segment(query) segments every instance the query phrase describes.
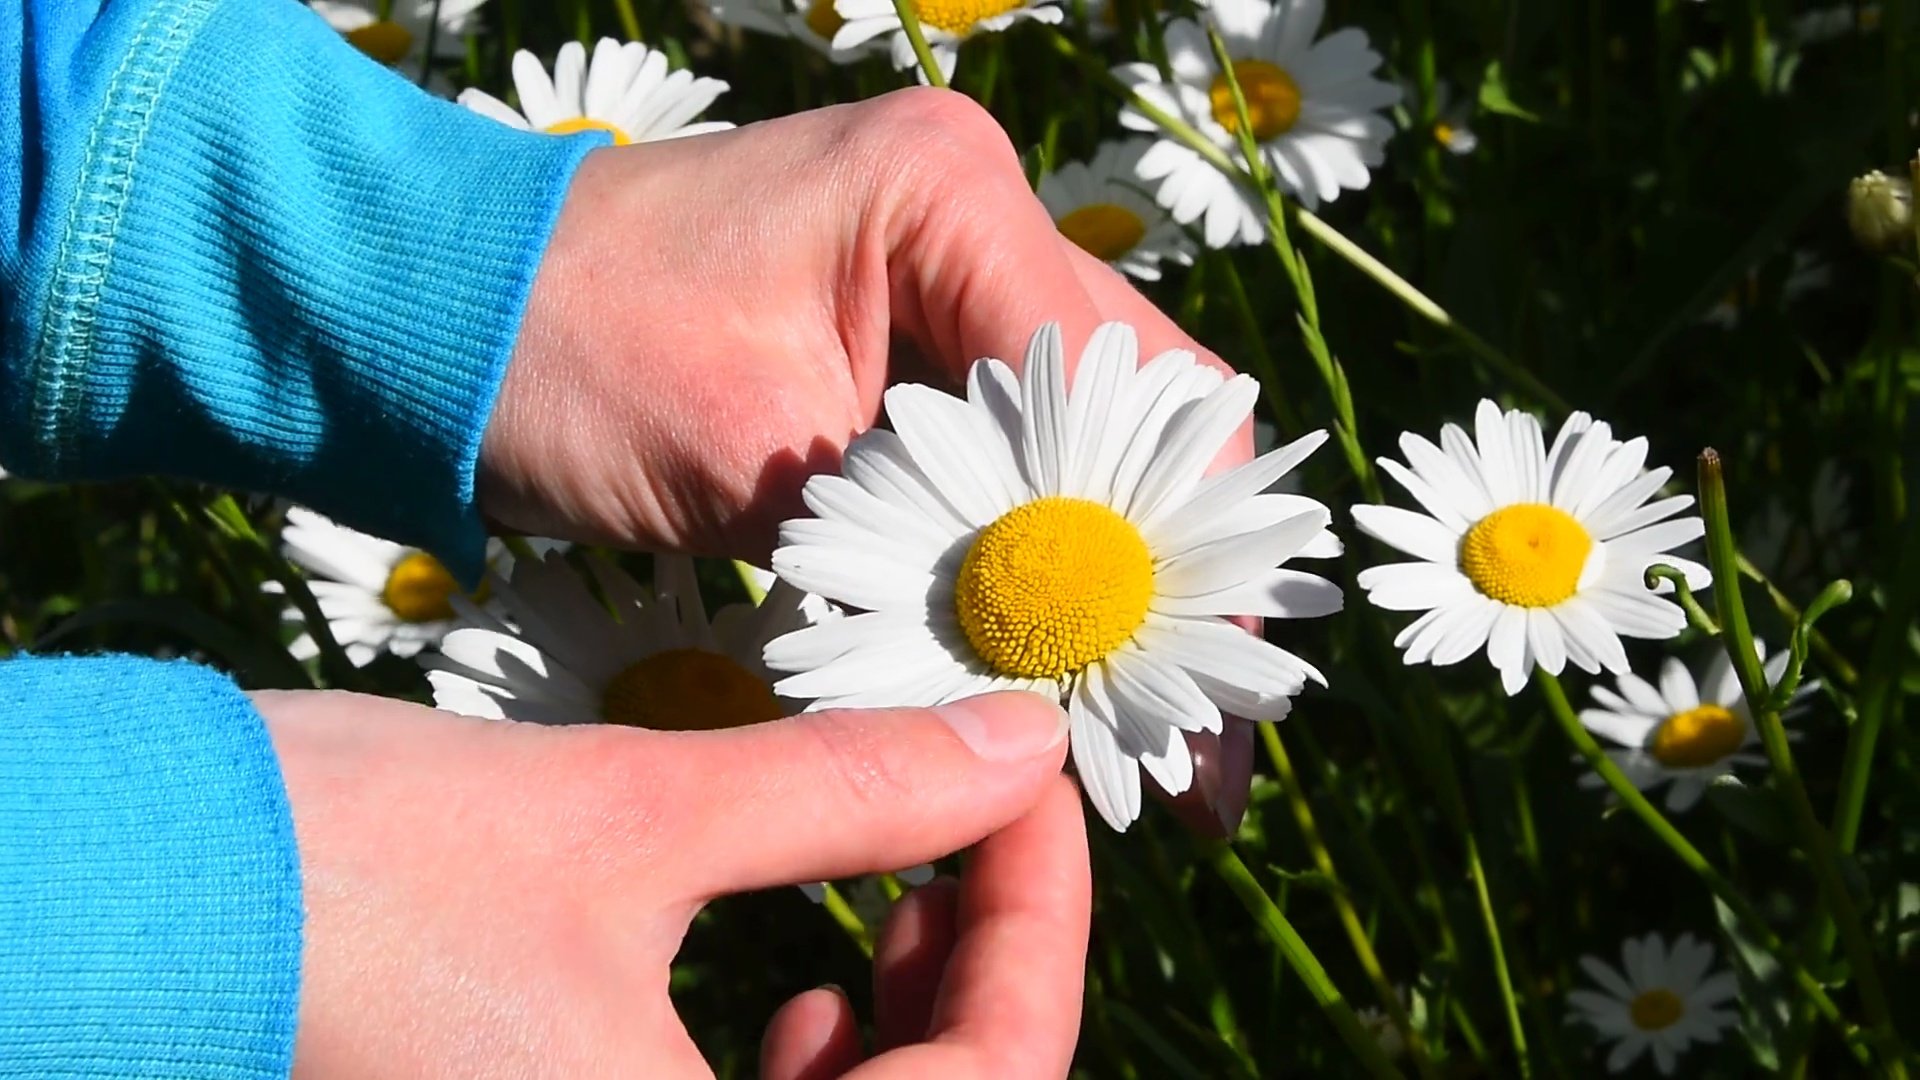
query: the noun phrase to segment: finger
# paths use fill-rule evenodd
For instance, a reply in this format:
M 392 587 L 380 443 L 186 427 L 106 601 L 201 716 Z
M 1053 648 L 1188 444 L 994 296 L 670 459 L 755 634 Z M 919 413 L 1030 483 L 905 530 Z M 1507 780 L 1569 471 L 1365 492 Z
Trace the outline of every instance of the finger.
M 821 987 L 796 996 L 779 1009 L 769 1023 L 761 1048 L 760 1071 L 761 1080 L 829 1080 L 839 1077 L 860 1063 L 862 1057 L 858 1027 L 851 1005 L 838 987 Z
M 929 357 L 957 378 L 977 358 L 994 355 L 1018 367 L 1031 335 L 1045 322 L 1059 322 L 1067 341 L 1084 341 L 1100 320 L 1046 210 L 1031 193 L 1013 145 L 993 117 L 966 97 L 949 91 L 915 88 L 877 98 L 862 122 L 877 132 L 889 153 L 910 155 L 911 166 L 882 173 L 874 219 L 881 224 L 894 325 L 915 338 Z
M 1078 793 L 1070 781 L 1060 778 L 1028 815 L 980 845 L 961 886 L 957 947 L 948 962 L 928 1041 L 884 1054 L 855 1071 L 860 1080 L 904 1080 L 911 1077 L 1060 1077 L 1068 1074 L 1079 1026 L 1091 893 L 1085 830 Z
M 956 940 L 959 881 L 942 877 L 905 895 L 892 909 L 874 950 L 876 1049 L 881 1051 L 925 1040 L 945 967 Z
M 982 839 L 1025 813 L 1062 765 L 1066 747 L 1066 717 L 1052 700 L 1021 692 L 1005 691 L 927 709 L 822 711 L 755 726 L 708 732 L 652 732 L 604 728 L 586 755 L 609 799 L 666 808 L 651 826 L 653 836 L 673 838 L 671 849 L 656 854 L 675 863 L 671 880 L 692 900 L 783 884 L 831 880 L 929 862 Z M 645 859 L 635 858 L 633 872 L 648 872 Z

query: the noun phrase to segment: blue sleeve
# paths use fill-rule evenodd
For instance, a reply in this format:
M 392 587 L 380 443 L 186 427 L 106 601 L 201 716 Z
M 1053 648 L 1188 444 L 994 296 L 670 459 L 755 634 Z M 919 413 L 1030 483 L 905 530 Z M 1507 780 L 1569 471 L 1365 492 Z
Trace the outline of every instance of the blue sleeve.
M 436 552 L 465 581 L 479 576 L 485 543 L 474 501 L 474 470 L 482 436 L 544 248 L 576 165 L 605 135 L 560 138 L 514 130 L 426 94 L 356 51 L 295 0 L 0 0 L 0 464 L 39 479 L 97 479 L 160 473 L 289 496 L 363 530 Z
M 247 698 L 226 677 L 192 664 L 127 657 L 0 660 L 0 1078 L 132 1077 L 222 1080 L 285 1077 L 290 1069 L 298 1001 L 302 912 L 298 857 L 284 785 L 268 735 Z

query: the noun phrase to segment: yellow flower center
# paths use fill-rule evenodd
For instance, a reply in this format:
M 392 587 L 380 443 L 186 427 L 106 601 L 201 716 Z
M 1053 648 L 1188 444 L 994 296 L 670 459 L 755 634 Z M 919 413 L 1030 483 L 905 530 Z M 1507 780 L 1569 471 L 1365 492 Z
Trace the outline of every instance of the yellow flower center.
M 1668 717 L 1655 731 L 1649 749 L 1656 759 L 1669 768 L 1697 768 L 1713 764 L 1734 753 L 1744 742 L 1747 732 L 1746 721 L 1726 708 L 1718 705 L 1703 705 Z
M 1551 607 L 1573 596 L 1594 541 L 1584 527 L 1566 512 L 1545 504 L 1514 504 L 1492 512 L 1472 527 L 1461 541 L 1459 552 L 1460 569 L 1482 594 L 1506 604 L 1523 607 Z
M 694 648 L 681 648 L 654 654 L 627 667 L 610 680 L 602 696 L 601 715 L 607 723 L 661 730 L 713 730 L 779 719 L 784 711 L 767 683 L 727 656 Z
M 1234 60 L 1232 70 L 1243 95 L 1254 138 L 1259 141 L 1270 140 L 1290 130 L 1298 120 L 1302 102 L 1299 86 L 1284 69 L 1263 60 Z M 1239 119 L 1229 84 L 1224 73 L 1216 77 L 1210 89 L 1210 100 L 1214 117 L 1230 134 L 1239 134 Z
M 966 637 L 980 658 L 998 673 L 1019 677 L 1060 679 L 1075 674 L 1127 641 L 1144 620 L 1155 587 L 1152 557 L 1137 529 L 1113 509 L 1086 499 L 1045 497 L 1008 512 L 981 531 L 965 557 L 955 585 L 956 612 Z
M 845 23 L 845 19 L 837 12 L 834 0 L 811 0 L 804 18 L 804 23 L 809 29 L 822 38 L 830 41 Z
M 1678 1022 L 1684 1014 L 1684 1004 L 1678 996 L 1668 989 L 1653 989 L 1645 992 L 1634 998 L 1629 1007 L 1630 1017 L 1636 1028 L 1645 1031 L 1658 1031 L 1669 1027 Z
M 1078 208 L 1063 216 L 1057 223 L 1058 230 L 1074 244 L 1097 258 L 1108 261 L 1120 258 L 1140 243 L 1146 232 L 1146 223 L 1133 210 L 1111 203 L 1097 203 Z
M 632 140 L 624 130 L 606 121 L 584 117 L 574 117 L 554 123 L 545 128 L 546 133 L 558 135 L 567 135 L 592 130 L 604 131 L 612 134 L 615 146 L 629 146 Z
M 448 570 L 433 556 L 423 552 L 411 552 L 392 566 L 381 593 L 382 602 L 401 620 L 411 623 L 435 622 L 453 618 L 455 614 L 449 599 L 459 590 L 457 582 Z
M 972 32 L 977 23 L 1021 8 L 1027 0 L 912 0 L 912 5 L 922 25 L 934 27 L 958 38 L 965 38 Z
M 390 20 L 381 20 L 345 33 L 347 41 L 367 55 L 384 64 L 396 64 L 409 54 L 413 45 L 413 34 L 404 27 Z
M 1443 148 L 1451 148 L 1457 135 L 1457 129 L 1451 124 L 1445 121 L 1439 121 L 1434 124 L 1433 132 L 1436 140 Z

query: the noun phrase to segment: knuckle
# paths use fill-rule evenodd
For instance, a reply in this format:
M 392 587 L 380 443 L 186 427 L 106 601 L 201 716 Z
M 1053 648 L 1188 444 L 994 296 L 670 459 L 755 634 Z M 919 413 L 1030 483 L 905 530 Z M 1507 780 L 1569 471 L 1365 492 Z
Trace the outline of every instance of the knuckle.
M 1008 136 L 991 114 L 967 96 L 947 89 L 917 87 L 898 91 L 876 100 L 873 122 L 865 127 L 868 134 L 881 141 L 881 151 L 908 166 L 945 175 L 969 175 L 989 180 L 1017 179 L 1023 189 L 1017 154 Z

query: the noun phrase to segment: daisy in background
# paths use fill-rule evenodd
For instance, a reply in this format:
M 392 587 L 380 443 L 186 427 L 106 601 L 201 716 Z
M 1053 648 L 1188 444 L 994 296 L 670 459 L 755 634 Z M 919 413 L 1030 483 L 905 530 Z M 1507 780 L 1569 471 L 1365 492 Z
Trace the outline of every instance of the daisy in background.
M 960 44 L 978 34 L 1000 32 L 1025 19 L 1055 25 L 1064 17 L 1057 0 L 913 0 L 912 5 L 930 51 L 944 76 L 951 80 Z M 921 82 L 926 80 L 891 0 L 836 0 L 834 8 L 845 21 L 831 41 L 835 49 L 852 49 L 888 33 L 892 64 L 899 70 L 915 69 Z
M 854 48 L 836 49 L 831 42 L 845 22 L 835 8 L 835 0 L 710 0 L 709 9 L 714 18 L 723 24 L 761 33 L 798 40 L 836 64 L 843 65 L 855 63 L 874 52 L 871 42 Z
M 1062 698 L 1070 716 L 1072 752 L 1082 786 L 1105 821 L 1121 831 L 1140 815 L 1142 768 L 1170 795 L 1191 785 L 1194 771 L 1183 732 L 1220 731 L 1223 711 L 1252 720 L 1279 720 L 1308 680 L 1325 681 L 1308 663 L 1226 621 L 1228 616 L 1316 617 L 1342 607 L 1337 585 L 1278 565 L 1295 556 L 1322 558 L 1339 554 L 1325 505 L 1301 496 L 1265 492 L 1325 440 L 1321 431 L 1217 476 L 1203 476 L 1210 462 L 1248 419 L 1259 388 L 1249 376 L 1225 378 L 1184 351 L 1170 351 L 1140 367 L 1134 329 L 1108 322 L 1087 341 L 1070 392 L 1059 327 L 1049 323 L 1032 337 L 1021 376 L 991 357 L 973 364 L 964 400 L 918 384 L 894 386 L 884 399 L 895 430 L 870 430 L 848 447 L 841 476 L 817 475 L 806 483 L 804 498 L 817 517 L 784 522 L 773 568 L 784 580 L 864 612 L 778 638 L 765 651 L 769 667 L 791 673 L 777 689 L 821 707 L 931 705 L 1007 688 Z
M 1568 1020 L 1592 1026 L 1601 1039 L 1616 1042 L 1605 1063 L 1610 1072 L 1620 1073 L 1651 1048 L 1655 1065 L 1663 1075 L 1673 1075 L 1679 1057 L 1694 1043 L 1712 1044 L 1739 1022 L 1724 1006 L 1739 994 L 1735 976 L 1726 970 L 1707 974 L 1714 961 L 1713 946 L 1682 933 L 1669 952 L 1660 934 L 1651 933 L 1640 939 L 1628 938 L 1622 944 L 1623 971 L 1589 955 L 1579 963 L 1601 990 L 1573 989 L 1567 996 L 1573 1011 Z
M 310 0 L 309 7 L 359 50 L 378 61 L 400 71 L 408 80 L 417 82 L 428 60 L 458 60 L 466 55 L 465 35 L 477 29 L 477 12 L 486 0 L 392 0 L 387 18 L 380 18 L 378 0 Z M 443 79 L 433 78 L 436 92 L 442 92 Z M 427 57 L 428 39 L 432 39 L 432 57 Z
M 656 556 L 654 589 L 645 589 L 614 565 L 593 556 L 585 561 L 607 604 L 598 601 L 580 574 L 555 552 L 538 562 L 519 562 L 507 579 L 489 578 L 494 601 L 487 610 L 464 600 L 455 601 L 461 623 L 441 640 L 439 655 L 422 656 L 437 707 L 472 716 L 553 724 L 607 723 L 656 729 L 697 730 L 774 720 L 798 711 L 798 703 L 777 698 L 760 652 L 770 638 L 834 615 L 825 603 L 782 583 L 774 582 L 760 605 L 732 604 L 709 615 L 698 589 L 692 560 L 684 556 Z
M 439 641 L 455 624 L 455 603 L 465 599 L 454 577 L 434 555 L 350 529 L 304 507 L 290 506 L 281 538 L 283 554 L 311 576 L 310 586 L 333 635 L 355 667 L 364 666 L 384 651 L 406 658 Z M 314 658 L 320 649 L 305 629 L 289 646 L 290 655 L 302 661 Z M 489 540 L 487 555 L 489 566 L 508 566 L 513 562 L 502 541 Z M 302 614 L 290 604 L 284 617 L 288 623 L 305 625 Z M 556 540 L 529 541 L 537 549 L 558 547 Z M 267 582 L 262 590 L 276 594 L 283 592 L 278 582 Z
M 1455 156 L 1465 156 L 1473 153 L 1478 147 L 1478 137 L 1470 127 L 1475 101 L 1471 95 L 1455 99 L 1452 85 L 1442 78 L 1434 83 L 1434 120 L 1426 132 L 1444 151 Z M 1397 111 L 1405 128 L 1410 131 L 1422 129 L 1421 112 L 1417 106 L 1418 93 L 1414 83 L 1401 79 L 1397 84 L 1401 88 L 1404 108 Z
M 520 129 L 563 135 L 592 130 L 610 132 L 616 145 L 642 143 L 730 129 L 731 122 L 691 122 L 729 87 L 721 80 L 694 76 L 690 71 L 670 71 L 666 54 L 637 42 L 620 43 L 604 37 L 596 44 L 590 63 L 580 42 L 567 42 L 557 53 L 552 78 L 530 51 L 516 51 L 512 73 L 522 109 L 518 111 L 479 89 L 463 90 L 457 100 L 469 109 Z
M 1792 305 L 1810 293 L 1831 285 L 1832 269 L 1812 251 L 1800 249 L 1792 253 L 1787 275 L 1781 286 L 1778 300 L 1781 306 Z M 1702 318 L 1703 322 L 1728 330 L 1737 326 L 1746 312 L 1758 306 L 1761 299 L 1761 278 L 1758 272 L 1750 272 L 1730 289 Z
M 1151 143 L 1143 138 L 1103 143 L 1089 162 L 1068 162 L 1042 179 L 1037 193 L 1062 235 L 1084 250 L 1142 282 L 1160 280 L 1162 260 L 1189 266 L 1195 247 L 1186 233 L 1137 186 L 1136 165 Z
M 1703 521 L 1697 516 L 1674 518 L 1694 501 L 1684 494 L 1647 502 L 1672 476 L 1668 467 L 1646 470 L 1647 440 L 1616 441 L 1609 425 L 1577 411 L 1563 424 L 1549 449 L 1536 417 L 1483 400 L 1476 411 L 1475 439 L 1452 423 L 1443 427 L 1440 446 L 1407 432 L 1399 441 L 1410 467 L 1384 457 L 1378 464 L 1426 510 L 1425 514 L 1388 506 L 1354 506 L 1355 523 L 1363 532 L 1419 560 L 1371 567 L 1357 577 L 1372 603 L 1386 610 L 1425 612 L 1394 639 L 1408 664 L 1453 665 L 1483 647 L 1510 695 L 1520 691 L 1536 664 L 1557 676 L 1569 660 L 1585 671 L 1629 672 L 1621 637 L 1665 639 L 1679 634 L 1686 620 L 1679 606 L 1644 587 L 1644 571 L 1657 562 L 1680 568 L 1692 590 L 1706 589 L 1711 579 L 1705 566 L 1666 553 L 1703 535 Z
M 1400 101 L 1400 89 L 1372 75 L 1382 61 L 1362 31 L 1349 27 L 1314 42 L 1324 8 L 1320 0 L 1216 0 L 1205 7 L 1233 59 L 1233 72 L 1245 99 L 1252 135 L 1279 186 L 1310 208 L 1335 199 L 1343 189 L 1364 189 L 1370 182 L 1369 168 L 1380 165 L 1394 125 L 1380 111 Z M 1116 76 L 1149 103 L 1189 123 L 1235 161 L 1239 159 L 1239 118 L 1228 82 L 1215 63 L 1204 29 L 1193 21 L 1178 18 L 1166 26 L 1165 43 L 1173 82 L 1165 83 L 1152 63 L 1128 63 L 1113 69 Z M 1181 225 L 1202 221 L 1208 247 L 1257 242 L 1265 232 L 1265 211 L 1258 196 L 1179 141 L 1162 134 L 1139 164 L 1139 178 L 1158 184 L 1157 199 Z M 1129 106 L 1121 110 L 1121 123 L 1132 130 L 1160 134 L 1154 121 Z
M 1596 707 L 1581 711 L 1579 720 L 1592 733 L 1626 748 L 1607 752 L 1637 788 L 1643 791 L 1669 784 L 1664 803 L 1670 812 L 1683 813 L 1696 805 L 1713 779 L 1733 773 L 1735 766 L 1765 766 L 1767 757 L 1753 750 L 1760 742 L 1748 704 L 1728 656 L 1720 649 L 1698 680 L 1682 661 L 1670 657 L 1664 662 L 1657 687 L 1629 672 L 1617 678 L 1617 692 L 1597 685 L 1592 692 Z M 1785 651 L 1765 659 L 1764 643 L 1755 642 L 1769 688 L 1777 685 L 1791 658 Z M 1813 682 L 1805 682 L 1796 690 L 1795 705 L 1802 703 L 1818 686 Z M 1582 787 L 1601 788 L 1605 781 L 1590 772 L 1581 778 Z
M 1833 578 L 1859 572 L 1860 534 L 1852 525 L 1851 479 L 1835 460 L 1828 459 L 1817 467 L 1805 501 L 1790 510 L 1777 496 L 1770 498 L 1762 511 L 1739 532 L 1743 553 L 1772 580 L 1795 593 L 1794 585 L 1815 592 Z
M 1882 10 L 1880 4 L 1859 4 L 1843 3 L 1816 9 L 1795 17 L 1791 25 L 1791 36 L 1804 45 L 1821 44 L 1858 34 L 1877 33 L 1882 23 Z

